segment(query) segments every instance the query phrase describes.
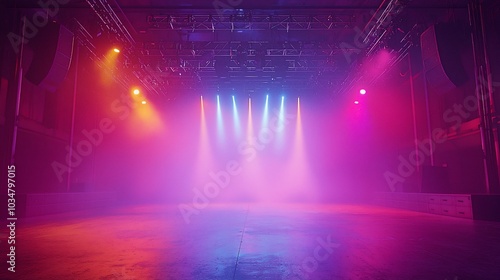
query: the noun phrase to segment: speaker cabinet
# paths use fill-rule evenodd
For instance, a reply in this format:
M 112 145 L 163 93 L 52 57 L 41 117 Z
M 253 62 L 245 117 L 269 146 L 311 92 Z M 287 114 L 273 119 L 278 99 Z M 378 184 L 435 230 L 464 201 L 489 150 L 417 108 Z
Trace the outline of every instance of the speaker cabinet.
M 445 93 L 465 84 L 469 79 L 462 61 L 462 55 L 466 50 L 470 49 L 470 33 L 463 25 L 456 23 L 440 23 L 429 27 L 421 36 L 421 46 L 424 69 L 426 75 L 429 88 L 439 93 Z
M 74 39 L 73 33 L 63 26 L 52 22 L 40 30 L 34 39 L 30 43 L 30 47 L 32 48 L 34 55 L 32 62 L 25 76 L 27 80 L 51 92 L 55 92 L 62 83 L 68 72 L 71 62 Z

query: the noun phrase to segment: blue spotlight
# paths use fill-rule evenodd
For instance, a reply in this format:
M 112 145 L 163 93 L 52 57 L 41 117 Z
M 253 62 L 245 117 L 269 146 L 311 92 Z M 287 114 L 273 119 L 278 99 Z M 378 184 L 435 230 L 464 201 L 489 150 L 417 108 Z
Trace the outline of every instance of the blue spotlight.
M 218 94 L 217 96 L 217 127 L 219 142 L 223 142 L 221 141 L 225 138 L 224 137 L 223 120 L 220 103 L 220 98 Z
M 235 130 L 236 135 L 239 136 L 241 133 L 241 129 L 239 117 L 235 100 L 235 96 L 233 94 L 232 98 L 233 102 L 233 118 Z
M 268 123 L 269 107 L 269 94 L 267 94 L 266 97 L 265 105 L 263 114 L 262 123 L 262 127 L 267 127 Z
M 215 96 L 217 97 L 217 110 L 219 116 L 221 114 L 221 110 L 220 99 L 219 95 Z

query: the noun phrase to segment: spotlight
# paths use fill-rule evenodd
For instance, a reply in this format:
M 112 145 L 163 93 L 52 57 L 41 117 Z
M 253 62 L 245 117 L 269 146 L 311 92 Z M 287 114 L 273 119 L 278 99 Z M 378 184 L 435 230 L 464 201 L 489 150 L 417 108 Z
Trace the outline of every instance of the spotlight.
M 144 100 L 140 103 L 144 105 L 148 103 Z
M 262 127 L 266 127 L 268 124 L 268 118 L 269 112 L 268 114 L 269 108 L 269 94 L 266 94 L 266 98 L 265 103 L 264 112 L 262 120 Z
M 365 95 L 366 94 L 366 90 L 364 89 L 362 89 L 359 91 L 361 95 Z
M 120 53 L 120 49 L 116 48 L 115 48 L 112 50 L 116 53 Z
M 358 102 L 360 101 L 356 100 L 355 99 L 354 104 L 358 105 L 360 103 Z
M 134 89 L 133 92 L 134 95 L 139 95 L 140 94 L 140 90 L 138 89 Z

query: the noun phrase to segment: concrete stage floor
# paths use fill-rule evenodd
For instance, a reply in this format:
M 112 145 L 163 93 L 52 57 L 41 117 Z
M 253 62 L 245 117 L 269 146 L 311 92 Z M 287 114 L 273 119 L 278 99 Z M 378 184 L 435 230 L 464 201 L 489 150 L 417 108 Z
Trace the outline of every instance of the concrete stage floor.
M 238 204 L 234 205 L 211 205 L 192 216 L 189 224 L 185 223 L 176 205 L 167 206 L 163 205 L 124 206 L 95 213 L 80 213 L 20 220 L 17 231 L 16 274 L 9 273 L 5 279 L 187 279 L 392 279 L 437 279 L 441 280 L 486 279 L 500 279 L 500 223 L 467 220 L 372 206 L 340 205 L 276 205 L 272 206 Z

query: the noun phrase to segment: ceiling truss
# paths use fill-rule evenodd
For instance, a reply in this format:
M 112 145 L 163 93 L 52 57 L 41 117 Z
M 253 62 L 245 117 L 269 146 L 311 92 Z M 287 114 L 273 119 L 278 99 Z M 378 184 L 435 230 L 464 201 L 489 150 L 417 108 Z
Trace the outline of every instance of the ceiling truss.
M 161 39 L 143 40 L 132 37 L 106 0 L 86 0 L 98 17 L 104 29 L 125 49 L 122 70 L 127 70 L 147 88 L 158 95 L 164 95 L 171 89 L 200 87 L 204 88 L 238 82 L 255 85 L 260 83 L 266 86 L 276 84 L 297 88 L 306 88 L 310 89 L 312 85 L 335 86 L 343 83 L 343 89 L 349 86 L 344 82 L 353 63 L 346 62 L 346 58 L 355 53 L 357 57 L 369 55 L 384 46 L 385 40 L 393 30 L 394 19 L 401 11 L 405 3 L 400 0 L 385 0 L 367 23 L 360 19 L 360 14 L 355 12 L 319 10 L 305 12 L 296 10 L 290 13 L 257 10 L 255 11 L 236 9 L 227 14 L 210 14 L 206 11 L 186 13 L 180 11 L 162 11 L 166 14 L 149 15 L 145 18 L 147 30 L 143 32 Z M 216 40 L 217 34 L 250 32 L 265 34 L 262 40 Z M 273 37 L 273 34 L 288 34 L 309 31 L 321 31 L 314 33 L 322 36 L 303 40 L 294 39 L 284 41 L 282 36 Z M 350 43 L 356 28 L 361 27 L 360 22 L 364 27 L 363 49 Z M 189 39 L 189 34 L 198 34 L 196 39 Z M 401 48 L 401 57 L 406 53 L 408 48 Z M 214 40 L 206 38 L 207 34 L 212 33 Z M 162 34 L 170 34 L 175 37 L 163 36 Z
M 295 30 L 325 30 L 353 28 L 356 21 L 353 15 L 332 14 L 320 15 L 292 14 L 286 15 L 253 14 L 248 13 L 238 13 L 227 15 L 197 14 L 185 14 L 181 15 L 177 14 L 169 15 L 152 15 L 146 18 L 150 29 L 155 29 L 160 30 L 164 29 L 179 30 L 204 31 L 209 31 L 213 32 L 220 31 L 266 30 L 290 31 Z

